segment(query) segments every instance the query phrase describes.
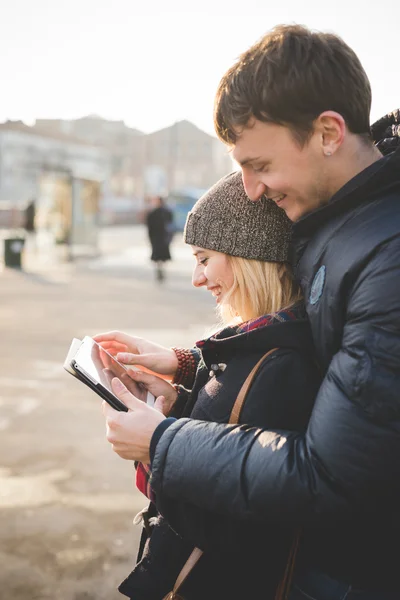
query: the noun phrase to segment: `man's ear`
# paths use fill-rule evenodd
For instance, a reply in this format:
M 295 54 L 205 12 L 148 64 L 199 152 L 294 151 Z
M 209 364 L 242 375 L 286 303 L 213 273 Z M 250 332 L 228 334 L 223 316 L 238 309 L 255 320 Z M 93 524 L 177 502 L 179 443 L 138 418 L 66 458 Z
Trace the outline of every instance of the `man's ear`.
M 342 144 L 345 138 L 347 127 L 344 118 L 338 113 L 334 111 L 325 111 L 320 114 L 314 122 L 314 131 L 319 134 L 321 151 L 324 155 L 328 157 L 334 154 Z

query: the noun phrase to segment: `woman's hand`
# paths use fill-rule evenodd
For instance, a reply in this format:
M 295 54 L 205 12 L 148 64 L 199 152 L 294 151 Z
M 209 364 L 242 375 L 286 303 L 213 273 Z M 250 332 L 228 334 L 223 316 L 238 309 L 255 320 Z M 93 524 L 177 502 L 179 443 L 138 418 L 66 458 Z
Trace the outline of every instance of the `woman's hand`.
M 163 397 L 158 403 L 158 408 L 166 417 L 169 414 L 177 398 L 177 391 L 171 384 L 160 377 L 140 371 L 129 369 L 127 373 L 122 375 L 121 379 L 130 392 L 136 397 L 145 402 L 148 390 L 155 398 Z
M 119 331 L 112 331 L 95 335 L 93 339 L 98 343 L 106 350 L 116 357 L 118 361 L 126 365 L 132 365 L 141 366 L 154 372 L 160 374 L 174 376 L 178 367 L 178 358 L 173 350 L 154 343 L 139 337 L 134 337 Z

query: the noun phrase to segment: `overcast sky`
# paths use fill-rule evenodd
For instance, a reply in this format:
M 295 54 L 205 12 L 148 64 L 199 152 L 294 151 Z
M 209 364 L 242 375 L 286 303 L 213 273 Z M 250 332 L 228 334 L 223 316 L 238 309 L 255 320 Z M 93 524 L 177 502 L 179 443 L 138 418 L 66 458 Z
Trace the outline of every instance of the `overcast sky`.
M 0 0 L 0 73 L 1 77 L 0 120 L 19 119 L 31 122 L 36 118 L 76 118 L 92 112 L 111 119 L 123 119 L 129 125 L 149 132 L 168 125 L 177 120 L 189 119 L 206 131 L 213 133 L 212 112 L 214 94 L 220 78 L 237 56 L 274 25 L 281 23 L 301 23 L 316 29 L 338 33 L 358 54 L 370 78 L 373 91 L 371 121 L 400 106 L 399 48 L 398 32 L 400 11 L 398 0 L 384 0 L 372 3 L 370 8 L 365 0 L 339 0 L 331 2 L 308 0 L 263 1 L 187 0 L 9 0 Z

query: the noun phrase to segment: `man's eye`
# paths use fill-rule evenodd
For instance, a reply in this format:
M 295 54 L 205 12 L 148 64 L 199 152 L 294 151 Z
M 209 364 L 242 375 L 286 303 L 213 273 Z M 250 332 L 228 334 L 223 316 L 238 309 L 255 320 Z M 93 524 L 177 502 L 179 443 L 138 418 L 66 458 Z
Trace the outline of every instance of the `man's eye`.
M 199 261 L 201 263 L 199 264 L 206 265 L 208 261 L 208 258 L 204 258 Z
M 259 173 L 263 172 L 267 170 L 266 166 L 262 166 L 257 168 L 255 167 L 253 167 L 253 169 L 255 173 Z

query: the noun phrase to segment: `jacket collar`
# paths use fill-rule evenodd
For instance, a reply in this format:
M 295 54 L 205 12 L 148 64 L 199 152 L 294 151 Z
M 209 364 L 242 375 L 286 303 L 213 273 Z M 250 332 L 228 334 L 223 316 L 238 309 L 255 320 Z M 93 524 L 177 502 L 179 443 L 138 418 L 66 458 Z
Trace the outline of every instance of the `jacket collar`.
M 212 337 L 202 342 L 201 350 L 203 354 L 209 352 L 224 356 L 233 353 L 265 352 L 275 347 L 296 349 L 302 352 L 313 352 L 313 346 L 310 326 L 307 318 L 304 317 L 282 322 L 278 322 L 246 332 L 238 333 L 233 333 L 225 337 Z

